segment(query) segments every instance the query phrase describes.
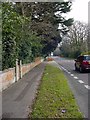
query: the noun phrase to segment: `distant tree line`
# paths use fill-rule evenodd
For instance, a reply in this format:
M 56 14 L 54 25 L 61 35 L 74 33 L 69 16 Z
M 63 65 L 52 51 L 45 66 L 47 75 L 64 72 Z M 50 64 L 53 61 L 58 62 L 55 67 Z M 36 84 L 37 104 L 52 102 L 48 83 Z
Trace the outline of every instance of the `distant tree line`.
M 83 23 L 79 21 L 74 21 L 73 25 L 69 27 L 69 33 L 68 31 L 67 35 L 63 36 L 62 45 L 60 49 L 61 49 L 63 56 L 68 57 L 75 58 L 81 54 L 90 54 L 89 48 L 88 44 L 89 46 L 88 39 L 88 25 L 85 23 Z
M 16 58 L 17 59 L 22 60 L 23 63 L 28 63 L 34 60 L 35 57 L 41 56 L 45 56 L 47 55 L 57 47 L 57 45 L 62 39 L 60 35 L 60 32 L 62 32 L 62 34 L 66 34 L 68 31 L 68 26 L 71 26 L 73 21 L 73 19 L 65 19 L 62 15 L 62 13 L 66 13 L 69 12 L 72 4 L 71 2 L 53 3 L 40 3 L 36 2 L 28 3 L 29 2 L 23 3 L 25 2 L 19 3 L 11 3 L 5 2 L 7 3 L 2 3 L 2 69 L 5 69 L 16 66 L 15 65 Z M 62 27 L 62 29 L 58 31 L 58 27 L 60 23 Z

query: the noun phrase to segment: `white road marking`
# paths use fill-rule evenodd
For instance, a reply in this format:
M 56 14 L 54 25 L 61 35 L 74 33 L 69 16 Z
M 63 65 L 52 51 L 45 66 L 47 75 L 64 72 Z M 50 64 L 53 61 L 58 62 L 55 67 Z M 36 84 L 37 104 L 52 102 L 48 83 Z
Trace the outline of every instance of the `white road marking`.
M 75 79 L 80 79 L 77 77 L 73 75 L 75 74 L 70 74 L 72 73 L 68 71 L 68 70 L 61 66 L 60 68 L 61 68 L 69 74 Z M 90 90 L 90 86 L 86 85 L 84 85 L 85 88 Z M 83 84 L 84 82 L 82 80 L 78 80 L 79 83 Z
M 72 73 L 71 76 L 74 76 Z
M 85 83 L 81 80 L 78 80 L 79 83 Z
M 61 67 L 58 68 L 61 70 Z
M 68 74 L 71 74 L 71 72 L 68 72 Z
M 64 67 L 63 70 L 66 70 Z
M 86 88 L 90 90 L 90 86 L 86 85 L 84 85 L 85 87 Z
M 61 66 L 62 69 L 68 73 L 69 71 L 63 67 Z
M 68 70 L 64 70 L 67 72 L 68 74 Z
M 74 76 L 74 79 L 78 79 L 79 78 Z
M 65 68 L 61 66 L 62 69 L 65 70 L 67 70 Z
M 68 70 L 64 70 L 67 72 L 68 72 Z

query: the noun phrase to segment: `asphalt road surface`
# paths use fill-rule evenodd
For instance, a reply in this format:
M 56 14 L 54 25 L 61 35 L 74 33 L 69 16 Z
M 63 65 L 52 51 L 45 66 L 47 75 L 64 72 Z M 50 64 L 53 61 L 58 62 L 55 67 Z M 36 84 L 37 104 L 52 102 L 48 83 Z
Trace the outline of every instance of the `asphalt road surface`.
M 90 83 L 89 85 L 90 81 L 89 83 L 90 77 L 90 72 L 87 72 L 81 73 L 77 71 L 75 71 L 74 64 L 74 60 L 69 60 L 64 58 L 56 57 L 53 59 L 58 63 L 60 67 L 63 71 L 68 80 L 68 84 L 69 84 L 72 91 L 74 95 L 76 100 L 81 112 L 82 112 L 85 118 L 90 118 L 90 106 L 89 102 L 90 104 L 89 100 L 90 101 L 89 97 L 90 93 L 89 95 L 90 87 Z

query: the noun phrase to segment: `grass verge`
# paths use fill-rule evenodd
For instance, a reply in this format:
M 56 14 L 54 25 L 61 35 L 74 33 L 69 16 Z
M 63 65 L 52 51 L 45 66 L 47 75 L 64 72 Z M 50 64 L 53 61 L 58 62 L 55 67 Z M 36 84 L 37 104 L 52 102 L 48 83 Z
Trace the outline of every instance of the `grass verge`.
M 33 106 L 32 112 L 30 116 L 30 118 L 83 118 L 82 113 L 80 112 L 75 100 L 74 96 L 71 91 L 68 85 L 67 80 L 64 75 L 62 71 L 58 68 L 50 65 L 47 65 L 44 72 L 40 86 L 38 92 L 37 97 Z

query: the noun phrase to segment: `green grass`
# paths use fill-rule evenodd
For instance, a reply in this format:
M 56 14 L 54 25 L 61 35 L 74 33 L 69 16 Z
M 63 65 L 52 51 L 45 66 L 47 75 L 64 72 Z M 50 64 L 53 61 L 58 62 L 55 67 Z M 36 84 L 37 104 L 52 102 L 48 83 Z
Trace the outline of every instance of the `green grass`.
M 65 77 L 61 70 L 57 68 L 50 65 L 47 65 L 43 75 L 42 79 L 38 92 L 37 97 L 33 106 L 33 108 L 32 112 L 30 116 L 30 118 L 83 118 L 82 113 L 80 112 L 75 100 L 74 96 L 71 91 L 68 85 L 67 79 Z

